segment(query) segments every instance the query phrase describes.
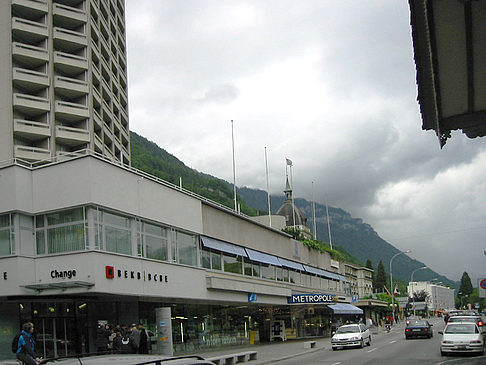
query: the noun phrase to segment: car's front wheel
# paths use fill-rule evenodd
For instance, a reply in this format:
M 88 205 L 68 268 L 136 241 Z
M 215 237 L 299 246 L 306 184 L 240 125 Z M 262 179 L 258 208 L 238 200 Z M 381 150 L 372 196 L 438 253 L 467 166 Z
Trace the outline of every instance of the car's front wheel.
M 368 341 L 367 345 L 370 346 L 371 346 L 371 337 L 370 335 Z

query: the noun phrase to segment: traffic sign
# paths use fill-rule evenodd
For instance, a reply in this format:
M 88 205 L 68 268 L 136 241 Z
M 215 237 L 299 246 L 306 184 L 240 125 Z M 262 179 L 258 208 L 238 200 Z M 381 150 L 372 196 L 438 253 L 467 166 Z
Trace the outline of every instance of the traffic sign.
M 479 297 L 482 298 L 486 298 L 486 278 L 482 278 L 478 279 Z

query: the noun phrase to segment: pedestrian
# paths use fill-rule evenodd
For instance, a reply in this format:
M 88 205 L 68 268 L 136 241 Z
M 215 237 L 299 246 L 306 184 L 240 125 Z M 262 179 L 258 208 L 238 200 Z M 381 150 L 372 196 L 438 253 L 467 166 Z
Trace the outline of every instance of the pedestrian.
M 149 342 L 147 333 L 141 322 L 138 327 L 138 329 L 140 337 L 138 351 L 139 354 L 148 354 L 149 352 Z
M 131 327 L 131 334 L 133 338 L 134 345 L 137 350 L 137 352 L 134 353 L 137 353 L 138 351 L 138 350 L 140 343 L 140 332 L 137 328 L 136 324 L 132 324 Z
M 115 336 L 113 340 L 113 352 L 116 353 L 120 353 L 122 350 L 122 335 L 121 330 L 115 329 Z
M 100 353 L 104 353 L 108 351 L 109 337 L 110 334 L 105 327 L 104 323 L 99 323 L 97 329 L 95 344 L 96 346 L 96 352 Z
M 16 358 L 24 364 L 29 365 L 37 365 L 41 360 L 37 353 L 35 351 L 35 341 L 33 335 L 34 330 L 34 326 L 32 322 L 28 322 L 23 324 L 23 329 L 20 336 L 19 335 L 18 348 L 16 354 Z
M 122 338 L 121 341 L 121 352 L 124 353 L 136 354 L 138 349 L 135 345 L 135 343 L 131 329 L 127 329 L 124 333 Z

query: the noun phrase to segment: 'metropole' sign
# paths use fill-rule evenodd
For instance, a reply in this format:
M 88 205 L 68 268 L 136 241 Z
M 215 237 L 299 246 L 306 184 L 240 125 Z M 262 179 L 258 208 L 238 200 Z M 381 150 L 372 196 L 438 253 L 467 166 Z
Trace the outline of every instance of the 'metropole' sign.
M 297 294 L 290 296 L 288 299 L 288 303 L 291 304 L 299 304 L 320 303 L 326 303 L 335 302 L 338 298 L 333 294 Z

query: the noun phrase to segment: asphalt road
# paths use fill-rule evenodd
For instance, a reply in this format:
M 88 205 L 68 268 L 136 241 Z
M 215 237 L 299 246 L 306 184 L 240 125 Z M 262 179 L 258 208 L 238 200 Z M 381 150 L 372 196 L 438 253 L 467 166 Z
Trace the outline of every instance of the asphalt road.
M 434 336 L 430 339 L 417 339 L 405 340 L 404 333 L 405 324 L 401 323 L 393 327 L 392 331 L 388 333 L 381 331 L 378 334 L 372 335 L 372 343 L 370 347 L 332 351 L 330 344 L 323 350 L 304 355 L 294 358 L 277 362 L 280 365 L 311 365 L 315 364 L 324 365 L 329 365 L 394 364 L 405 364 L 409 365 L 420 364 L 462 364 L 466 365 L 486 364 L 486 356 L 457 355 L 445 357 L 440 355 L 440 347 L 441 335 L 437 333 L 444 328 L 444 323 L 441 318 L 429 320 L 433 324 Z

